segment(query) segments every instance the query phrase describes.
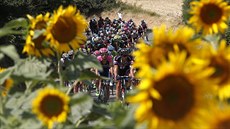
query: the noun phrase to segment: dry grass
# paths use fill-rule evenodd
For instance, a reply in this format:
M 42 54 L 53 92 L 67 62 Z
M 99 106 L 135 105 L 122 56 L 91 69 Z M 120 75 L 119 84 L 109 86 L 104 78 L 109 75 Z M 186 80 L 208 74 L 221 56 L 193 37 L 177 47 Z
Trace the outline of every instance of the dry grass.
M 160 26 L 161 24 L 165 24 L 168 27 L 176 28 L 180 25 L 183 24 L 182 19 L 182 8 L 183 0 L 121 0 L 121 1 L 126 4 L 120 4 L 118 8 L 114 10 L 110 10 L 102 13 L 101 16 L 104 17 L 110 17 L 111 19 L 118 18 L 117 12 L 121 12 L 123 15 L 123 19 L 126 20 L 133 19 L 137 25 L 138 24 L 142 21 L 140 20 L 145 20 L 147 23 L 149 28 Z

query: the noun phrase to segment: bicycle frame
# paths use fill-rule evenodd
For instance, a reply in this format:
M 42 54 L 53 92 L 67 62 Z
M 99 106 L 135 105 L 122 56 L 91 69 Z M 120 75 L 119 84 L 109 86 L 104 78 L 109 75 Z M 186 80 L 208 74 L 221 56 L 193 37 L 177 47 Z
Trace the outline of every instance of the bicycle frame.
M 98 100 L 104 103 L 106 103 L 107 102 L 109 98 L 108 97 L 107 88 L 109 88 L 109 80 L 102 80 L 101 85 L 101 87 L 99 93 Z
M 119 79 L 121 84 L 121 88 L 119 92 L 120 92 L 120 97 L 122 100 L 123 102 L 125 99 L 127 91 L 126 80 L 127 80 L 131 77 L 127 76 L 120 76 L 118 77 Z

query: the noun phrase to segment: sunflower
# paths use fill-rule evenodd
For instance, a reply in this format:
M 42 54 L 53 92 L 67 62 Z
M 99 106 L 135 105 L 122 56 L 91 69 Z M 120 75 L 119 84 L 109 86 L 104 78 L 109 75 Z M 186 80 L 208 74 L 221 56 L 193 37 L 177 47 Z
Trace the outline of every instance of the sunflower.
M 157 47 L 161 48 L 163 51 L 163 56 L 166 57 L 167 57 L 168 53 L 174 51 L 174 46 L 177 45 L 180 51 L 185 51 L 187 52 L 187 56 L 196 55 L 200 52 L 201 48 L 205 45 L 201 40 L 200 38 L 195 38 L 195 32 L 193 29 L 186 26 L 179 26 L 178 29 L 173 31 L 172 28 L 169 28 L 169 30 L 166 30 L 166 26 L 164 25 L 163 25 L 159 28 L 154 28 L 153 31 L 154 38 L 153 40 L 153 44 Z
M 197 1 L 191 2 L 191 10 L 189 13 L 192 15 L 188 22 L 190 24 L 195 27 L 198 32 L 202 30 L 204 34 L 211 34 L 220 32 L 223 33 L 228 27 L 227 23 L 226 23 L 230 15 L 230 7 L 227 2 L 225 2 L 222 0 L 200 0 L 202 1 Z
M 209 67 L 213 67 L 215 68 L 215 72 L 212 74 L 211 79 L 218 81 L 216 87 L 218 95 L 221 98 L 219 99 L 224 99 L 230 97 L 230 54 L 229 56 L 230 51 L 230 47 L 226 45 L 226 41 L 225 40 L 221 40 L 219 44 L 218 46 L 217 44 L 217 48 L 211 47 L 210 46 L 210 51 L 207 51 L 207 56 L 205 56 L 205 59 L 210 61 Z
M 140 43 L 135 46 L 139 49 L 138 50 L 133 52 L 133 56 L 135 57 L 135 60 L 133 64 L 133 67 L 137 68 L 141 68 L 140 69 L 138 73 L 139 77 L 140 76 L 143 74 L 146 74 L 144 73 L 146 72 L 142 73 L 142 69 L 151 69 L 151 67 L 154 67 L 160 63 L 162 58 L 159 56 L 156 56 L 156 58 L 152 58 L 152 55 L 158 54 L 159 55 L 159 51 L 158 53 L 154 53 L 158 51 L 153 51 L 154 48 L 141 41 L 142 42 L 138 42 Z M 149 58 L 146 58 L 147 57 Z
M 42 89 L 38 94 L 36 98 L 34 99 L 32 104 L 33 106 L 33 112 L 37 115 L 39 119 L 45 123 L 47 126 L 48 124 L 48 128 L 52 128 L 54 122 L 63 122 L 66 120 L 68 111 L 69 111 L 69 107 L 68 105 L 70 98 L 66 95 L 60 91 L 56 89 L 47 87 L 47 88 Z
M 70 6 L 68 6 L 65 10 L 61 5 L 56 12 L 55 10 L 52 20 L 51 18 L 50 26 L 47 29 L 47 39 L 50 40 L 51 44 L 57 51 L 61 53 L 63 52 L 67 52 L 71 49 L 70 47 L 75 50 L 76 49 L 80 47 L 80 44 L 82 44 L 85 42 L 86 38 L 84 34 L 84 32 L 88 25 L 86 19 L 81 15 L 80 14 L 78 10 L 76 10 L 76 7 Z
M 50 15 L 49 13 L 45 13 L 47 14 L 43 16 L 42 14 L 39 15 L 34 18 L 32 16 L 28 15 L 27 16 L 29 19 L 31 24 L 29 30 L 29 34 L 28 34 L 26 39 L 26 43 L 24 47 L 23 52 L 28 54 L 30 55 L 34 55 L 38 57 L 41 57 L 42 55 L 47 56 L 54 55 L 54 54 L 50 47 L 48 42 L 44 40 L 46 39 L 46 37 L 43 32 L 46 28 L 47 27 L 47 23 L 49 20 Z M 41 32 L 41 34 L 35 34 L 38 33 Z
M 211 106 L 210 107 L 209 112 L 206 116 L 206 120 L 204 126 L 203 125 L 202 129 L 229 129 L 230 127 L 230 106 L 225 104 L 219 105 L 221 104 L 215 103 Z
M 134 67 L 137 67 L 145 69 L 151 68 L 155 68 L 161 63 L 163 59 L 167 59 L 168 57 L 168 53 L 174 51 L 176 46 L 177 47 L 179 51 L 186 51 L 188 57 L 191 56 L 196 56 L 201 53 L 201 49 L 202 51 L 206 45 L 200 40 L 202 39 L 195 39 L 194 36 L 195 34 L 194 30 L 188 27 L 180 27 L 175 31 L 169 28 L 169 30 L 166 30 L 166 27 L 167 26 L 163 25 L 159 28 L 154 28 L 153 31 L 154 38 L 153 41 L 153 45 L 151 46 L 146 45 L 143 41 L 139 44 L 137 46 L 138 50 L 133 53 L 135 60 Z M 142 72 L 146 74 L 146 71 Z
M 196 125 L 199 126 L 200 121 L 198 121 L 199 117 L 203 115 L 204 112 L 209 105 L 210 101 L 205 95 L 205 94 L 213 92 L 213 89 L 209 87 L 212 84 L 208 78 L 214 71 L 212 68 L 208 68 L 204 69 L 204 67 L 207 63 L 197 65 L 193 62 L 191 57 L 186 59 L 186 53 L 185 51 L 177 53 L 169 53 L 169 61 L 165 61 L 157 67 L 157 71 L 151 73 L 150 72 L 151 76 L 144 78 L 137 88 L 139 91 L 136 95 L 128 97 L 128 101 L 132 103 L 138 103 L 139 105 L 135 113 L 135 118 L 138 123 L 148 122 L 149 129 L 160 128 L 172 128 L 176 129 L 193 128 L 197 128 Z
M 3 82 L 4 83 L 0 85 L 1 86 L 3 90 L 1 94 L 3 95 L 1 96 L 6 96 L 8 91 L 9 91 L 13 84 L 13 80 L 10 78 L 8 79 L 7 79 Z M 5 69 L 4 68 L 0 68 L 0 73 L 4 71 Z

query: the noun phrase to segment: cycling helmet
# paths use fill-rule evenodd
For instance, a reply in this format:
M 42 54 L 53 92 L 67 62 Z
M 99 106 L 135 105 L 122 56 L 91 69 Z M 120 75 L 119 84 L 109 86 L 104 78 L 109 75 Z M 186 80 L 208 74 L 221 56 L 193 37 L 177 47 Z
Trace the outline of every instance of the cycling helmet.
M 108 49 L 106 48 L 102 48 L 99 50 L 101 54 L 107 53 L 108 51 Z
M 92 53 L 96 56 L 99 56 L 100 55 L 100 51 L 98 50 L 97 50 Z
M 122 55 L 129 55 L 130 51 L 129 49 L 125 48 L 120 48 L 118 51 L 119 54 Z
M 108 46 L 108 51 L 112 51 L 116 49 L 111 45 Z
M 62 58 L 68 58 L 68 53 L 63 53 L 62 56 Z
M 68 55 L 71 56 L 75 53 L 73 52 L 75 51 L 71 50 L 69 52 L 68 50 Z

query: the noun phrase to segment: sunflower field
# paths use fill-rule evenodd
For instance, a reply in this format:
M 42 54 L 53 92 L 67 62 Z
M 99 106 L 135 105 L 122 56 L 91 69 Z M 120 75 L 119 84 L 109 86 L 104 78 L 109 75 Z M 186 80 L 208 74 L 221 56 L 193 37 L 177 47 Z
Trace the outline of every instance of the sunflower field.
M 74 86 L 66 87 L 64 85 L 65 81 L 83 82 L 89 84 L 91 80 L 101 78 L 88 69 L 95 68 L 101 70 L 102 66 L 95 57 L 86 55 L 79 50 L 80 46 L 85 44 L 86 38 L 85 31 L 89 25 L 85 17 L 80 12 L 77 7 L 72 5 L 66 6 L 61 5 L 56 9 L 40 14 L 33 15 L 28 13 L 26 18 L 17 18 L 5 23 L 0 29 L 0 38 L 6 37 L 12 35 L 19 35 L 25 40 L 21 52 L 26 56 L 18 55 L 17 45 L 9 43 L 0 44 L 0 61 L 6 57 L 12 60 L 12 65 L 0 68 L 0 128 L 3 129 L 118 129 L 230 129 L 230 47 L 228 43 L 230 16 L 230 5 L 228 0 L 185 0 L 183 9 L 184 15 L 184 21 L 186 25 L 180 26 L 176 29 L 170 28 L 163 24 L 160 26 L 152 28 L 153 37 L 151 45 L 147 44 L 141 39 L 136 46 L 137 50 L 132 53 L 135 59 L 133 67 L 139 69 L 136 75 L 141 81 L 137 87 L 130 93 L 126 100 L 129 105 L 125 105 L 119 102 L 113 102 L 107 105 L 96 103 L 90 95 L 83 93 L 70 94 Z M 72 62 L 68 63 L 65 70 L 62 69 L 61 62 L 61 53 L 73 50 L 74 58 Z

